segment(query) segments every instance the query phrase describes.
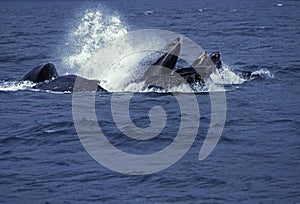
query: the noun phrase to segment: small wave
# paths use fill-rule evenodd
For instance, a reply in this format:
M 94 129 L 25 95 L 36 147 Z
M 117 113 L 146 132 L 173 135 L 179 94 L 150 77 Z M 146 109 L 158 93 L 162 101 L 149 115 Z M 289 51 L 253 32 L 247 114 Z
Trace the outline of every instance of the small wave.
M 60 91 L 62 92 L 57 91 L 45 90 L 45 92 L 55 94 L 70 94 L 73 92 L 69 91 Z
M 209 10 L 211 9 L 206 8 L 200 8 L 196 10 L 199 12 L 211 11 Z
M 146 15 L 151 15 L 155 12 L 152 10 L 148 10 L 143 13 Z
M 68 132 L 68 128 L 71 127 L 72 127 L 73 123 L 72 121 L 60 121 L 62 122 L 57 122 L 52 124 L 46 125 L 44 125 L 43 130 L 43 132 L 50 134 L 57 133 L 66 133 Z
M 262 78 L 266 79 L 270 78 L 274 78 L 274 75 L 268 70 L 264 69 L 260 69 L 260 70 L 255 71 L 251 73 L 250 78 L 251 80 L 259 77 Z
M 7 145 L 10 144 L 15 144 L 26 143 L 31 141 L 35 139 L 31 137 L 14 136 L 6 136 L 8 137 L 4 137 L 0 138 L 0 143 L 3 144 Z

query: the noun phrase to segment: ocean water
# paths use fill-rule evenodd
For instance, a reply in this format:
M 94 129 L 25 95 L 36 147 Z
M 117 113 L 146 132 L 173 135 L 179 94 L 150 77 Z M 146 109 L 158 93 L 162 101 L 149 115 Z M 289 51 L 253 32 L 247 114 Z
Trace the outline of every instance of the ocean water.
M 300 2 L 295 0 L 247 1 L 143 1 L 0 1 L 0 120 L 0 203 L 98 203 L 103 202 L 124 203 L 233 203 L 241 202 L 254 203 L 300 203 L 300 106 L 300 76 L 300 17 L 299 12 Z M 121 47 L 121 54 L 131 51 L 126 44 L 110 44 L 119 36 L 139 29 L 158 29 L 171 31 L 185 36 L 197 43 L 208 53 L 220 50 L 226 69 L 212 81 L 223 84 L 226 91 L 226 120 L 222 134 L 216 146 L 206 159 L 199 161 L 198 156 L 211 124 L 212 108 L 210 97 L 212 93 L 221 93 L 212 86 L 193 94 L 187 93 L 186 97 L 194 95 L 199 105 L 188 110 L 200 110 L 200 118 L 186 117 L 188 129 L 196 128 L 196 139 L 186 154 L 170 167 L 156 173 L 144 175 L 129 175 L 116 172 L 100 164 L 86 151 L 76 131 L 72 111 L 72 93 L 56 93 L 32 90 L 33 83 L 19 81 L 30 68 L 45 62 L 55 62 L 60 76 L 69 73 L 99 79 L 110 91 L 119 93 L 95 93 L 96 115 L 103 132 L 112 144 L 126 152 L 139 155 L 155 153 L 171 144 L 179 129 L 181 120 L 180 104 L 171 93 L 139 92 L 139 84 L 130 83 L 133 76 L 126 65 L 133 63 L 132 59 L 113 66 L 110 62 L 115 58 L 115 49 Z M 137 141 L 129 138 L 117 128 L 112 114 L 111 101 L 114 96 L 120 103 L 131 94 L 129 113 L 134 124 L 142 129 L 150 126 L 149 111 L 154 106 L 162 106 L 167 116 L 165 127 L 158 137 L 145 141 Z M 103 65 L 101 69 L 85 64 L 96 53 Z M 248 80 L 240 76 L 240 70 L 254 71 L 260 76 Z M 184 86 L 174 91 L 189 92 Z M 193 120 L 200 120 L 199 128 L 194 126 Z M 86 120 L 87 128 L 92 127 L 91 121 Z M 121 119 L 127 119 L 121 114 Z

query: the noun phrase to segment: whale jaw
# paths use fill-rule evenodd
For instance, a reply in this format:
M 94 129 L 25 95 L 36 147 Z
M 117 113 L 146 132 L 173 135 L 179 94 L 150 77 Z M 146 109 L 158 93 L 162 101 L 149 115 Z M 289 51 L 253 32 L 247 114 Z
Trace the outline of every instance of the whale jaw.
M 58 76 L 55 66 L 53 63 L 45 63 L 33 68 L 26 73 L 23 77 L 22 80 L 25 81 L 31 81 L 35 83 L 43 82 L 47 80 L 51 80 L 57 78 Z

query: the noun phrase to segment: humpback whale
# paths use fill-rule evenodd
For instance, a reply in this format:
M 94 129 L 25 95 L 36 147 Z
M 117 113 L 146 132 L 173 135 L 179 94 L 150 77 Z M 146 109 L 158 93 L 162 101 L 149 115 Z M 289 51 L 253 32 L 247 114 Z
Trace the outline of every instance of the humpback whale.
M 35 67 L 30 70 L 22 77 L 22 81 L 31 81 L 38 84 L 32 87 L 33 89 L 46 90 L 62 92 L 69 91 L 67 92 L 72 92 L 75 84 L 75 81 L 81 85 L 75 90 L 82 91 L 107 91 L 99 85 L 99 81 L 95 80 L 91 80 L 75 75 L 71 75 L 59 76 L 57 72 L 56 68 L 54 64 L 48 62 Z
M 193 83 L 203 83 L 203 79 L 209 77 L 211 73 L 215 72 L 217 70 L 222 68 L 222 63 L 219 52 L 215 52 L 208 56 L 204 51 L 192 64 L 190 67 L 176 67 L 176 66 L 181 48 L 180 38 L 177 38 L 167 45 L 167 47 L 160 58 L 148 67 L 140 81 L 144 81 L 144 88 L 151 88 L 155 87 L 160 88 L 170 88 L 174 86 L 177 86 L 184 82 L 189 84 L 192 86 Z M 42 90 L 46 90 L 64 92 L 64 91 L 73 92 L 75 81 L 79 83 L 80 87 L 76 87 L 76 91 L 108 91 L 99 85 L 100 81 L 96 80 L 91 80 L 75 75 L 71 75 L 59 76 L 53 63 L 44 63 L 28 71 L 22 78 L 23 81 L 27 80 L 36 83 L 38 83 L 32 88 Z
M 187 83 L 191 85 L 191 88 L 194 83 L 204 83 L 204 79 L 209 77 L 213 73 L 222 68 L 222 63 L 219 52 L 214 52 L 208 56 L 204 51 L 197 59 L 196 58 L 190 67 L 176 67 L 177 62 L 181 47 L 180 39 L 178 37 L 175 41 L 170 44 L 169 48 L 163 56 L 158 59 L 155 63 L 151 65 L 144 75 L 145 83 L 144 89 L 150 88 L 161 89 L 170 88 L 179 85 L 183 83 Z

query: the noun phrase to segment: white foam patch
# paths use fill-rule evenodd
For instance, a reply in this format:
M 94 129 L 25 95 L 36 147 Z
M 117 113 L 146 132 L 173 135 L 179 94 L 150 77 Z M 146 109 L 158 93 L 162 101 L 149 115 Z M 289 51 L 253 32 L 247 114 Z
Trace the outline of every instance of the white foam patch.
M 227 65 L 223 63 L 222 68 L 222 70 L 221 70 L 216 73 L 211 74 L 211 78 L 213 83 L 218 84 L 228 85 L 241 84 L 245 82 L 246 80 L 231 70 L 228 65 Z
M 10 82 L 0 82 L 0 91 L 14 91 L 27 90 L 32 88 L 35 84 L 35 83 L 28 81 L 20 81 L 22 82 L 17 81 L 14 81 Z
M 269 70 L 265 69 L 261 69 L 253 72 L 252 71 L 251 78 L 256 78 L 253 76 L 258 75 L 263 78 L 274 78 L 274 76 Z

